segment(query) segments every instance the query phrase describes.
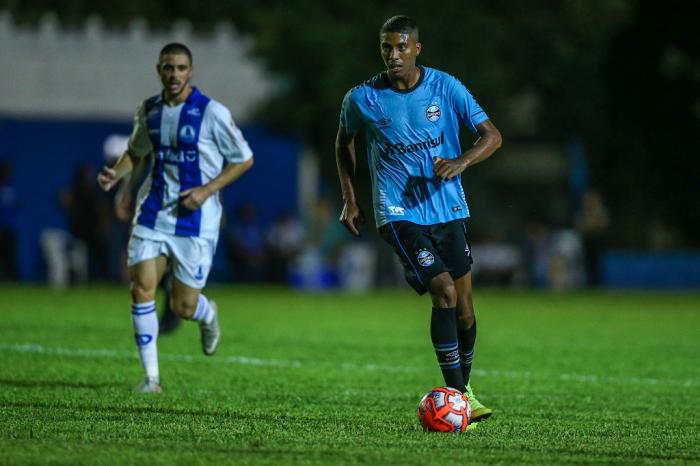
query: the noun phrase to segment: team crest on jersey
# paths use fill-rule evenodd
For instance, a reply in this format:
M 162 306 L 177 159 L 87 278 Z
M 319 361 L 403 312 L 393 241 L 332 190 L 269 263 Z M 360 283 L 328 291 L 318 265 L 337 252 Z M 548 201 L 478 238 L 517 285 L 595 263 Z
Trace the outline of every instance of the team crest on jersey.
M 428 267 L 434 264 L 435 259 L 432 253 L 425 249 L 420 249 L 417 254 L 417 261 L 420 265 L 424 267 Z
M 193 126 L 189 125 L 184 125 L 180 130 L 179 135 L 181 140 L 186 143 L 191 143 L 195 142 L 196 136 L 196 132 Z
M 426 110 L 426 117 L 429 121 L 434 122 L 435 122 L 439 119 L 441 115 L 441 111 L 438 105 L 434 104 L 431 104 Z

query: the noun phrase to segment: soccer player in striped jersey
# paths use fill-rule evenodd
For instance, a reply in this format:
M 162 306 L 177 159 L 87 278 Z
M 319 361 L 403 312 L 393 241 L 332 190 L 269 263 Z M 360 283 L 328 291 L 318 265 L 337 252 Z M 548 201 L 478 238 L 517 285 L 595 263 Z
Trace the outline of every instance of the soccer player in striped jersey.
M 98 176 L 98 183 L 106 192 L 132 170 L 140 159 L 153 155 L 152 170 L 139 191 L 128 249 L 128 262 L 132 302 L 132 318 L 136 342 L 146 377 L 139 389 L 143 392 L 161 392 L 157 352 L 158 321 L 155 309 L 156 288 L 167 268 L 172 272 L 172 285 L 169 299 L 172 309 L 183 318 L 199 322 L 203 353 L 213 355 L 220 341 L 220 332 L 217 305 L 200 293 L 206 283 L 218 239 L 222 208 L 218 192 L 241 176 L 253 163 L 252 151 L 231 117 L 229 110 L 220 103 L 206 96 L 190 83 L 193 71 L 192 54 L 184 44 L 172 43 L 164 46 L 159 55 L 157 70 L 163 89 L 161 93 L 145 100 L 137 109 L 127 151 L 121 156 L 113 167 L 104 167 Z
M 407 16 L 396 16 L 387 20 L 380 30 L 380 51 L 387 70 L 348 91 L 343 101 L 336 143 L 336 158 L 344 205 L 340 221 L 356 236 L 365 218 L 356 200 L 354 178 L 356 160 L 355 136 L 364 129 L 371 177 L 376 224 L 383 239 L 391 245 L 403 264 L 407 281 L 420 294 L 429 293 L 432 300 L 430 332 L 433 345 L 446 385 L 460 390 L 469 398 L 473 421 L 485 420 L 493 412 L 475 398 L 469 382 L 476 336 L 476 323 L 472 300 L 471 264 L 472 260 L 467 233 L 468 210 L 460 175 L 467 168 L 490 157 L 502 145 L 500 132 L 463 84 L 447 73 L 415 64 L 421 49 L 417 24 Z M 479 136 L 474 145 L 462 153 L 458 135 L 462 125 Z
M 117 192 L 114 197 L 114 209 L 116 218 L 121 221 L 126 222 L 132 222 L 134 213 L 134 203 L 132 192 L 142 184 L 145 178 L 152 168 L 148 162 L 152 162 L 149 157 L 148 160 L 142 160 L 135 166 L 130 174 L 126 175 L 122 178 Z M 171 274 L 166 271 L 159 284 L 159 288 L 165 292 L 166 298 L 163 305 L 163 311 L 159 320 L 159 337 L 174 333 L 180 327 L 182 320 L 172 309 L 168 298 L 171 288 Z

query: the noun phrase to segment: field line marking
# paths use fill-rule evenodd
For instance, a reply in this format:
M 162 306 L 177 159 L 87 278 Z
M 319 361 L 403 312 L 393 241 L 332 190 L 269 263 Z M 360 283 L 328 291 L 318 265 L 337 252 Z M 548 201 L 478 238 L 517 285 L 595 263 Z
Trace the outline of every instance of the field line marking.
M 527 371 L 508 371 L 485 369 L 473 369 L 471 373 L 483 377 L 519 379 L 554 379 L 567 382 L 586 383 L 605 383 L 625 385 L 665 385 L 691 387 L 700 385 L 700 381 L 693 379 L 678 380 L 635 377 L 623 377 L 560 373 L 535 373 Z M 74 358 L 139 359 L 136 351 L 127 351 L 102 348 L 81 348 L 55 347 L 29 343 L 0 343 L 0 352 L 11 353 L 34 354 Z M 220 356 L 216 358 L 205 358 L 199 355 L 159 353 L 159 360 L 193 363 L 236 364 L 240 365 L 264 367 L 288 367 L 295 368 L 316 367 L 320 365 L 317 361 L 312 364 L 296 360 L 276 359 L 267 359 L 236 355 Z M 339 365 L 342 369 L 369 372 L 377 371 L 410 373 L 432 371 L 431 367 L 424 368 L 405 366 L 387 366 L 372 364 L 355 364 L 346 362 Z

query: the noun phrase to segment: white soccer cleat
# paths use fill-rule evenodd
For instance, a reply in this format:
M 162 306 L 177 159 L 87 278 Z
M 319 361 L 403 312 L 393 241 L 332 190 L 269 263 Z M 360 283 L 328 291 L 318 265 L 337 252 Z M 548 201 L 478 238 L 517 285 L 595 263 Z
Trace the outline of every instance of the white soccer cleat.
M 209 300 L 209 303 L 212 309 L 213 317 L 209 324 L 205 324 L 204 322 L 200 322 L 200 332 L 202 348 L 205 355 L 210 356 L 214 354 L 220 342 L 221 336 L 218 315 L 218 306 L 213 300 Z
M 142 393 L 162 393 L 162 389 L 157 379 L 153 377 L 146 377 L 144 381 L 137 388 L 137 392 Z

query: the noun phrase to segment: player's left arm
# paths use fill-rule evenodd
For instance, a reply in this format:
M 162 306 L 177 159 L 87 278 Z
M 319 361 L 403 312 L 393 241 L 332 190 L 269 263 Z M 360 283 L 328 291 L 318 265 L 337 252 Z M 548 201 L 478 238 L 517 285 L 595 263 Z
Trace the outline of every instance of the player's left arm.
M 222 105 L 213 101 L 208 107 L 205 117 L 209 119 L 213 139 L 219 152 L 227 163 L 218 175 L 205 184 L 185 190 L 180 193 L 181 205 L 190 210 L 196 210 L 202 207 L 208 198 L 236 180 L 253 166 L 253 154 L 247 142 L 233 120 L 230 111 Z
M 473 146 L 459 157 L 454 159 L 446 159 L 439 157 L 434 157 L 434 172 L 436 176 L 444 180 L 448 180 L 462 173 L 465 169 L 486 159 L 502 146 L 502 137 L 500 132 L 496 126 L 490 120 L 486 120 L 476 125 L 476 127 L 479 137 Z
M 225 166 L 220 174 L 207 183 L 203 185 L 185 190 L 180 193 L 182 205 L 190 210 L 196 210 L 202 207 L 208 198 L 236 180 L 253 166 L 254 160 L 252 156 L 244 162 L 238 163 L 230 163 Z

